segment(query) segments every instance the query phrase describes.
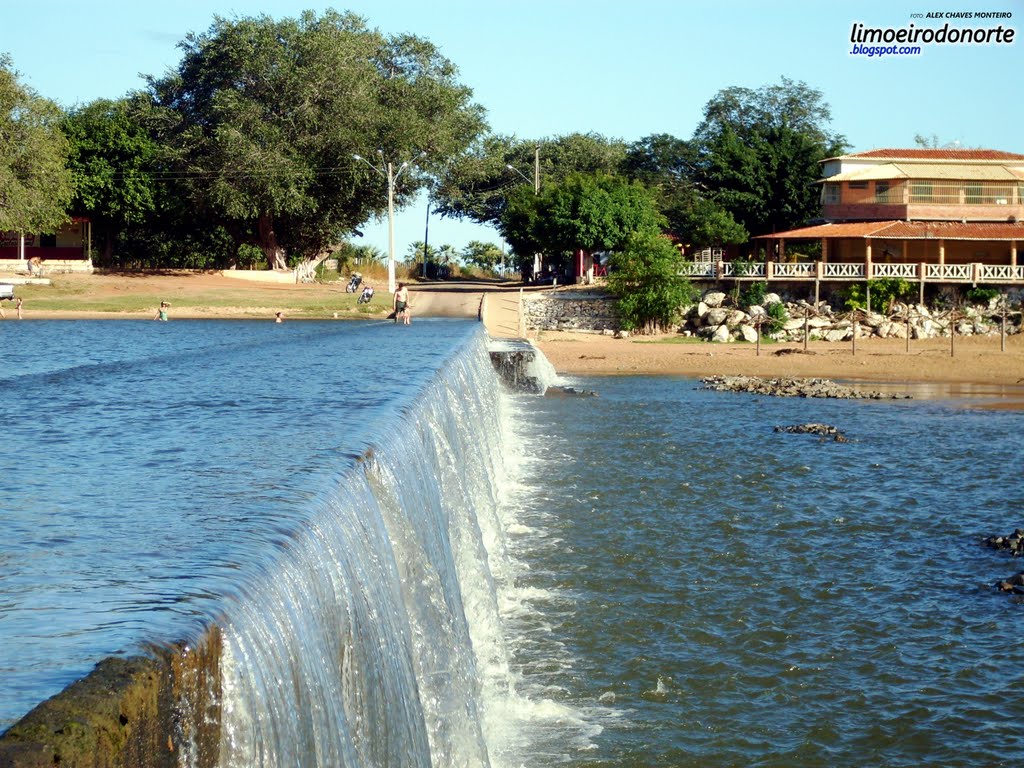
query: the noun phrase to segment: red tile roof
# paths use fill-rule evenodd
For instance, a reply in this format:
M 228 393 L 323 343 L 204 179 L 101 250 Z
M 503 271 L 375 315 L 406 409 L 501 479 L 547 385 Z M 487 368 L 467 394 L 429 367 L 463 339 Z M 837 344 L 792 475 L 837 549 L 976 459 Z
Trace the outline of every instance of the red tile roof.
M 768 235 L 759 236 L 753 239 L 783 238 L 788 239 L 848 238 L 909 239 L 935 239 L 989 241 L 995 240 L 1006 241 L 1013 240 L 1024 241 L 1024 222 L 996 222 L 978 223 L 906 221 L 893 220 L 870 222 L 849 222 L 811 226 Z
M 984 149 L 927 149 L 923 148 L 903 149 L 891 149 L 878 149 L 847 155 L 851 157 L 889 159 L 950 160 L 983 161 L 987 160 L 998 161 L 1024 161 L 1024 155 L 996 150 Z

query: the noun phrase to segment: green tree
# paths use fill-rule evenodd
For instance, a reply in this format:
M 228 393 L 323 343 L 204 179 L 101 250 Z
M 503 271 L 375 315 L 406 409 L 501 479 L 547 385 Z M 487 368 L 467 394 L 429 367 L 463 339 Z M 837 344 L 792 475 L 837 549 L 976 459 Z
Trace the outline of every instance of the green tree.
M 471 102 L 471 90 L 457 82 L 457 70 L 431 43 L 410 35 L 387 36 L 368 28 L 361 17 L 329 11 L 319 17 L 310 10 L 297 19 L 274 20 L 266 16 L 228 20 L 217 17 L 206 34 L 188 36 L 181 46 L 185 54 L 177 70 L 162 79 L 149 80 L 150 95 L 166 117 L 161 139 L 175 150 L 174 162 L 192 206 L 211 213 L 238 241 L 258 244 L 272 267 L 285 267 L 288 256 L 314 259 L 387 205 L 387 182 L 352 156 L 380 150 L 380 158 L 399 163 L 426 151 L 428 156 L 404 173 L 396 190 L 396 205 L 406 203 L 426 182 L 426 175 L 440 159 L 462 152 L 484 127 L 482 109 Z
M 697 153 L 693 144 L 666 134 L 658 134 L 643 138 L 630 146 L 623 164 L 623 172 L 630 178 L 640 181 L 652 191 L 662 214 L 666 217 L 668 230 L 680 242 L 688 246 L 703 247 L 747 242 L 748 236 L 742 225 L 738 224 L 730 213 L 702 192 L 695 180 Z
M 608 289 L 617 296 L 617 310 L 625 328 L 647 333 L 670 329 L 678 320 L 681 309 L 694 300 L 696 292 L 689 280 L 682 274 L 683 260 L 679 251 L 666 236 L 648 230 L 633 233 L 624 249 L 612 255 L 608 279 Z
M 118 101 L 100 100 L 70 111 L 63 122 L 63 129 L 70 146 L 69 164 L 74 184 L 73 212 L 90 217 L 106 264 L 111 263 L 115 246 L 122 231 L 128 226 L 144 222 L 156 209 L 157 195 L 153 166 L 160 151 L 143 120 L 139 119 L 138 111 L 146 106 L 139 99 Z
M 504 261 L 504 252 L 497 244 L 473 240 L 460 252 L 460 258 L 465 264 L 485 270 L 495 270 L 499 264 Z
M 845 147 L 845 138 L 828 130 L 830 110 L 821 93 L 802 83 L 783 78 L 780 84 L 761 87 L 757 90 L 735 87 L 720 91 L 705 107 L 703 120 L 695 133 L 695 179 L 711 200 L 724 208 L 750 233 L 756 235 L 785 230 L 816 216 L 819 209 L 819 189 L 814 183 L 820 173 L 820 161 L 830 156 L 841 154 Z
M 442 216 L 468 219 L 480 223 L 497 225 L 506 209 L 512 191 L 524 188 L 532 195 L 538 175 L 542 189 L 550 184 L 558 184 L 574 173 L 596 173 L 617 174 L 626 153 L 626 145 L 619 140 L 609 139 L 594 133 L 574 133 L 562 136 L 533 140 L 490 134 L 481 138 L 466 152 L 453 158 L 444 168 L 433 191 L 436 211 Z
M 544 252 L 549 262 L 564 263 L 575 251 L 590 253 L 620 249 L 635 232 L 657 232 L 665 225 L 665 219 L 658 211 L 651 193 L 641 184 L 621 177 L 602 174 L 572 174 L 563 181 L 549 186 L 538 196 L 519 188 L 510 198 L 508 208 L 500 224 L 502 235 L 512 246 L 520 260 L 520 267 L 536 251 Z
M 21 83 L 9 57 L 0 54 L 0 231 L 12 231 L 22 233 L 54 232 L 67 221 L 72 192 L 71 175 L 66 166 L 68 143 L 60 129 L 62 113 L 54 103 L 40 97 Z

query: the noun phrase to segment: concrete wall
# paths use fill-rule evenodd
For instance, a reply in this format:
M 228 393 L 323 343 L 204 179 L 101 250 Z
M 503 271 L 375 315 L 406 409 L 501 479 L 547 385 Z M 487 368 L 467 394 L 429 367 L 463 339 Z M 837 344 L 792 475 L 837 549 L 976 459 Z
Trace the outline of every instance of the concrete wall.
M 155 648 L 149 655 L 128 658 L 110 657 L 99 663 L 93 672 L 35 708 L 0 737 L 0 768 L 176 768 L 182 764 L 195 768 L 215 768 L 219 760 L 220 726 L 220 633 L 213 628 L 197 643 Z

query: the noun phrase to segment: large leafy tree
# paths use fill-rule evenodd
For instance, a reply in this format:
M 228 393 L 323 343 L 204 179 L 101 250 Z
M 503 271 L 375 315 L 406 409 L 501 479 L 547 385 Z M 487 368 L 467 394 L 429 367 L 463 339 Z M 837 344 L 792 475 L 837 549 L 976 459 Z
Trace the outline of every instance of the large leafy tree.
M 155 210 L 158 197 L 154 172 L 160 148 L 153 139 L 143 117 L 148 105 L 143 99 L 135 97 L 116 101 L 99 100 L 70 111 L 62 124 L 70 146 L 69 164 L 74 184 L 73 212 L 89 216 L 92 221 L 105 263 L 111 263 L 115 247 L 122 231 L 127 227 L 140 224 L 147 220 Z
M 513 193 L 500 224 L 501 232 L 520 258 L 520 266 L 533 252 L 543 251 L 550 261 L 564 261 L 578 249 L 588 253 L 620 249 L 636 231 L 658 232 L 666 224 L 651 194 L 641 183 L 630 181 L 618 175 L 573 173 L 561 182 L 543 189 L 539 196 L 520 188 Z
M 607 287 L 618 297 L 617 308 L 625 328 L 647 333 L 665 330 L 678 320 L 681 308 L 692 301 L 697 291 L 682 272 L 682 258 L 679 251 L 667 237 L 649 230 L 633 233 L 622 250 L 612 255 Z
M 703 120 L 694 134 L 694 176 L 712 201 L 722 206 L 753 235 L 780 231 L 800 224 L 818 214 L 820 193 L 814 182 L 819 176 L 821 159 L 841 153 L 845 147 L 845 137 L 830 131 L 831 112 L 821 93 L 803 83 L 783 78 L 779 84 L 764 86 L 755 90 L 735 86 L 721 91 L 705 105 Z
M 535 190 L 535 182 L 539 179 L 541 188 L 564 181 L 569 175 L 580 173 L 617 173 L 626 153 L 626 143 L 594 133 L 574 133 L 556 137 L 532 140 L 492 134 L 482 137 L 466 152 L 452 159 L 444 168 L 433 191 L 435 210 L 443 216 L 469 219 L 478 223 L 498 225 L 507 206 L 511 192 L 522 187 L 532 194 Z
M 0 231 L 13 231 L 22 233 L 53 232 L 69 219 L 67 211 L 72 192 L 71 176 L 66 166 L 68 143 L 60 129 L 62 113 L 54 103 L 39 96 L 20 82 L 9 57 L 0 54 Z
M 643 138 L 630 146 L 623 164 L 623 171 L 628 177 L 641 181 L 655 196 L 659 209 L 666 218 L 668 231 L 680 242 L 690 246 L 701 247 L 746 242 L 747 231 L 736 222 L 731 213 L 713 200 L 695 181 L 697 152 L 693 144 L 666 134 L 657 134 Z
M 387 180 L 352 157 L 359 154 L 399 163 L 426 151 L 423 161 L 403 174 L 395 195 L 398 206 L 409 200 L 443 158 L 463 152 L 484 127 L 482 109 L 471 102 L 471 91 L 457 82 L 457 70 L 431 43 L 411 35 L 387 36 L 369 28 L 359 16 L 328 11 L 321 16 L 306 11 L 299 19 L 244 18 L 229 20 L 217 17 L 207 33 L 190 35 L 181 45 L 185 55 L 175 73 L 149 83 L 151 97 L 167 117 L 161 139 L 174 150 L 173 165 L 183 178 L 184 191 L 196 209 L 208 212 L 239 242 L 259 245 L 271 266 L 285 267 L 287 255 L 313 258 L 387 206 Z

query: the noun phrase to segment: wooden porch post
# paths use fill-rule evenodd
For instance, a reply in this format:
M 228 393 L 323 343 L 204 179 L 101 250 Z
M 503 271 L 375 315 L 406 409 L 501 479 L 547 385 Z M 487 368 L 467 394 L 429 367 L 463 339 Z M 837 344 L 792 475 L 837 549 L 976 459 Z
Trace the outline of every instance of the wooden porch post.
M 938 242 L 938 246 L 939 264 L 944 266 L 945 262 L 945 254 L 944 239 L 940 238 Z
M 822 262 L 828 262 L 828 238 L 821 238 L 821 258 Z
M 865 279 L 868 280 L 872 279 L 872 244 L 870 238 L 865 238 Z
M 909 240 L 902 240 L 902 253 L 903 261 L 905 264 L 908 260 L 909 254 Z
M 1011 266 L 1016 267 L 1017 265 L 1017 241 L 1013 240 L 1015 241 L 1011 241 L 1010 253 L 1011 261 Z
M 780 237 L 779 242 L 779 247 L 778 260 L 780 263 L 785 261 L 785 239 Z

